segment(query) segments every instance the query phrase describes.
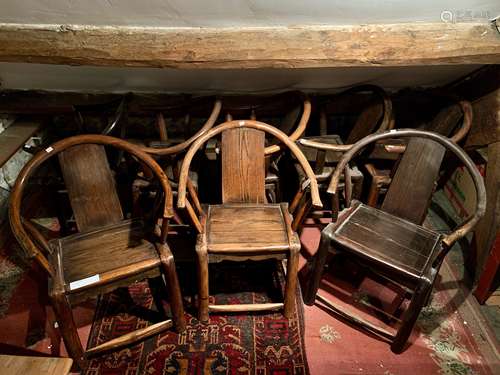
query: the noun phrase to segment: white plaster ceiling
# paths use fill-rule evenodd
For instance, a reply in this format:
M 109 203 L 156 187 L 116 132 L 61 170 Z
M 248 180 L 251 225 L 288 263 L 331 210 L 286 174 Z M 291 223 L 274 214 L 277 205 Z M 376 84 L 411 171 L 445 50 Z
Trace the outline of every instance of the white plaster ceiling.
M 458 18 L 473 17 L 477 21 L 486 17 L 492 18 L 500 15 L 500 1 L 494 0 L 333 0 L 153 0 L 0 0 L 0 23 L 71 24 L 182 27 L 213 27 L 323 24 L 340 25 L 375 23 L 426 22 L 440 22 L 443 10 L 448 18 L 451 14 Z

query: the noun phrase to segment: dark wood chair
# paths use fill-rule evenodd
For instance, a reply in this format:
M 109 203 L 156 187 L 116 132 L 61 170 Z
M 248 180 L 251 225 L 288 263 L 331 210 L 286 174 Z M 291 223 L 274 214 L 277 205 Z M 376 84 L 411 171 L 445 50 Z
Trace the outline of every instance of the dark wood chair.
M 170 139 L 168 136 L 168 129 L 162 112 L 157 112 L 157 119 L 156 123 L 158 130 L 160 140 L 153 142 L 148 146 L 141 146 L 141 150 L 157 158 L 169 180 L 175 195 L 176 193 L 179 175 L 179 167 L 186 149 L 198 138 L 208 132 L 214 125 L 220 113 L 222 106 L 222 102 L 215 99 L 210 115 L 202 126 L 193 134 L 186 139 Z M 194 215 L 201 215 L 202 211 L 197 192 L 197 174 L 192 172 L 187 181 L 187 186 L 189 198 L 186 202 L 187 210 Z M 143 176 L 147 178 L 138 178 L 134 183 L 134 206 L 138 207 L 139 197 L 140 193 L 150 186 L 149 179 L 150 176 Z M 185 126 L 189 127 L 190 118 L 188 110 L 190 109 L 183 105 L 186 111 L 185 120 Z M 176 213 L 173 219 L 175 223 L 183 225 L 184 221 Z M 197 222 L 191 222 L 195 226 L 200 224 Z M 202 228 L 198 227 L 198 231 Z M 196 106 L 196 103 L 191 105 Z M 180 109 L 176 108 L 177 112 Z
M 173 201 L 172 192 L 165 174 L 154 160 L 136 146 L 119 139 L 102 135 L 81 135 L 59 141 L 34 156 L 21 171 L 12 190 L 9 215 L 13 233 L 28 255 L 36 260 L 49 275 L 49 295 L 61 333 L 68 352 L 80 368 L 84 368 L 86 360 L 89 356 L 116 349 L 151 336 L 169 328 L 174 324 L 178 331 L 184 330 L 185 326 L 181 296 L 173 257 L 166 241 L 169 220 L 173 215 Z M 174 320 L 166 319 L 91 348 L 84 350 L 80 341 L 72 314 L 72 306 L 93 297 L 144 279 L 161 279 L 162 274 L 165 278 Z M 29 220 L 23 218 L 21 208 L 23 192 L 28 180 L 42 163 L 57 154 L 77 226 L 78 233 L 48 242 Z M 113 176 L 108 164 L 104 146 L 109 146 L 130 154 L 150 169 L 159 182 L 162 200 L 156 213 L 148 222 L 139 218 L 124 219 Z M 158 216 L 162 219 L 161 231 L 158 236 L 153 233 Z M 164 312 L 160 301 L 161 295 L 156 294 L 157 307 L 160 313 Z
M 321 103 L 320 118 L 320 136 L 301 137 L 298 142 L 299 146 L 314 170 L 321 192 L 326 192 L 332 174 L 336 165 L 345 151 L 349 150 L 356 141 L 374 132 L 391 129 L 393 125 L 392 102 L 389 96 L 381 87 L 371 85 L 356 86 L 336 95 Z M 328 118 L 327 113 L 328 103 L 347 97 L 366 92 L 375 98 L 366 103 L 344 143 L 340 136 L 336 134 L 328 134 Z M 303 182 L 306 177 L 299 166 L 297 170 L 299 178 L 299 188 L 290 205 L 290 211 L 294 218 L 292 228 L 297 231 L 311 209 L 311 201 L 306 189 L 303 189 Z M 352 189 L 351 193 L 354 198 L 359 199 L 362 191 L 364 177 L 360 170 L 355 166 L 351 169 Z M 342 181 L 339 188 L 344 186 Z M 333 208 L 334 213 L 337 208 Z
M 347 208 L 341 212 L 337 221 L 329 224 L 322 232 L 320 246 L 310 265 L 310 274 L 304 295 L 305 304 L 312 305 L 318 299 L 343 318 L 367 331 L 391 342 L 391 349 L 398 354 L 403 350 L 419 313 L 429 298 L 435 280 L 443 260 L 453 243 L 467 234 L 485 213 L 486 195 L 483 180 L 474 164 L 464 151 L 452 141 L 436 133 L 410 129 L 401 129 L 368 136 L 355 144 L 341 159 L 332 177 L 328 192 L 337 196 L 340 176 L 351 159 L 366 146 L 380 140 L 390 139 L 410 138 L 403 156 L 380 210 L 366 205 L 358 201 L 348 202 Z M 395 333 L 374 324 L 352 312 L 344 311 L 335 304 L 317 293 L 319 287 L 327 257 L 330 252 L 343 253 L 350 259 L 363 265 L 377 274 L 397 285 L 402 285 L 411 295 L 409 305 L 400 318 L 394 317 L 401 323 Z M 447 149 L 456 155 L 469 171 L 473 179 L 477 194 L 477 206 L 474 214 L 450 234 L 444 235 L 421 225 L 425 217 L 444 154 Z
M 376 144 L 374 150 L 368 158 L 368 162 L 364 164 L 364 169 L 370 180 L 367 204 L 374 207 L 378 204 L 381 199 L 382 195 L 386 193 L 397 167 L 397 162 L 402 154 L 405 150 L 405 144 L 400 142 L 391 142 L 391 140 L 386 140 L 383 142 Z M 444 136 L 450 137 L 453 142 L 458 143 L 467 135 L 471 128 L 473 117 L 472 105 L 467 101 L 462 100 L 456 102 L 440 111 L 436 117 L 430 122 L 423 125 L 422 130 L 433 131 Z M 457 125 L 462 120 L 460 126 Z
M 320 207 L 321 203 L 314 173 L 297 146 L 281 131 L 265 123 L 249 120 L 239 120 L 226 122 L 214 128 L 195 141 L 187 153 L 181 168 L 178 195 L 178 208 L 184 208 L 186 204 L 186 189 L 188 172 L 193 157 L 199 148 L 212 137 L 221 133 L 222 192 L 222 205 L 209 205 L 201 221 L 201 231 L 198 237 L 196 248 L 198 260 L 198 270 L 199 286 L 198 290 L 199 316 L 200 321 L 208 321 L 209 311 L 227 312 L 232 311 L 255 311 L 284 309 L 284 315 L 289 318 L 293 312 L 295 297 L 300 243 L 298 235 L 291 230 L 291 220 L 286 204 L 267 204 L 265 196 L 265 132 L 275 137 L 294 154 L 302 165 L 310 181 L 313 204 Z M 284 303 L 233 305 L 217 305 L 209 304 L 208 263 L 225 260 L 238 261 L 264 259 L 287 259 L 287 270 Z

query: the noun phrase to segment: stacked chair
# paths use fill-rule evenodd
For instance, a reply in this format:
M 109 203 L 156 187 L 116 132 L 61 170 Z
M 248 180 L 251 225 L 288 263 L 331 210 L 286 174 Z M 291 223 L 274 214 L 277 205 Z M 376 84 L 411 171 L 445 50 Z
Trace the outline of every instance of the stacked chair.
M 345 151 L 350 149 L 353 143 L 367 135 L 393 128 L 394 123 L 392 112 L 392 103 L 390 98 L 381 87 L 370 85 L 359 85 L 328 98 L 318 100 L 320 111 L 319 136 L 303 137 L 299 139 L 299 146 L 313 167 L 322 193 L 326 192 L 328 184 L 336 165 Z M 328 134 L 328 108 L 330 103 L 335 103 L 339 100 L 345 100 L 354 96 L 368 93 L 370 98 L 357 118 L 345 141 L 337 134 Z M 308 193 L 308 188 L 304 183 L 307 179 L 300 168 L 296 168 L 299 178 L 299 187 L 290 206 L 290 211 L 294 218 L 293 225 L 294 231 L 301 227 L 311 208 L 311 200 Z M 360 198 L 363 185 L 363 174 L 356 166 L 350 169 L 350 177 L 352 181 L 352 189 L 350 193 L 356 198 Z M 334 215 L 338 212 L 338 207 L 331 207 Z M 342 182 L 340 188 L 344 187 Z

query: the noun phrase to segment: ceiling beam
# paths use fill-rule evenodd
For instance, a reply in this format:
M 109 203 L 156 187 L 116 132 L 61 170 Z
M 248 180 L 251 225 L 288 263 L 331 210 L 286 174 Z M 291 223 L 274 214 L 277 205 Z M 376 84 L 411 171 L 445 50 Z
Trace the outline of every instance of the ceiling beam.
M 413 65 L 492 64 L 500 63 L 500 35 L 494 24 L 484 23 L 424 23 L 348 26 L 319 26 L 252 28 L 154 28 L 134 27 L 0 24 L 0 61 L 7 62 L 102 66 L 152 67 L 221 69 L 262 68 L 304 68 L 358 66 L 409 66 Z

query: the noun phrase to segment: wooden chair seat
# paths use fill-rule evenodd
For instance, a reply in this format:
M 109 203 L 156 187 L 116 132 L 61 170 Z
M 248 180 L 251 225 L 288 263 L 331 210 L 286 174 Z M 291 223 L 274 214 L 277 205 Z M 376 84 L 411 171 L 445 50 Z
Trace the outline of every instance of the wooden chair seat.
M 133 266 L 134 273 L 140 273 L 150 268 L 157 268 L 160 264 L 160 259 L 153 243 L 144 240 L 143 220 L 133 219 L 100 228 L 96 230 L 80 233 L 51 241 L 50 245 L 53 250 L 53 260 L 61 263 L 61 276 L 66 289 L 69 293 L 78 291 L 83 288 L 105 283 L 117 279 L 114 275 L 119 274 L 127 277 L 130 272 L 120 272 Z
M 420 226 L 364 204 L 359 204 L 354 210 L 350 211 L 347 217 L 342 219 L 343 224 L 339 225 L 332 234 L 332 240 L 344 247 L 348 251 L 364 258 L 370 262 L 374 262 L 392 269 L 397 272 L 402 272 L 411 278 L 417 279 L 423 275 L 429 262 L 440 248 L 440 234 Z
M 245 204 L 224 204 L 209 206 L 207 218 L 207 250 L 210 252 L 229 252 L 233 253 L 242 252 L 251 252 L 266 251 L 270 252 L 283 251 L 289 249 L 288 232 L 284 217 L 285 214 L 279 204 L 257 204 L 253 205 Z

